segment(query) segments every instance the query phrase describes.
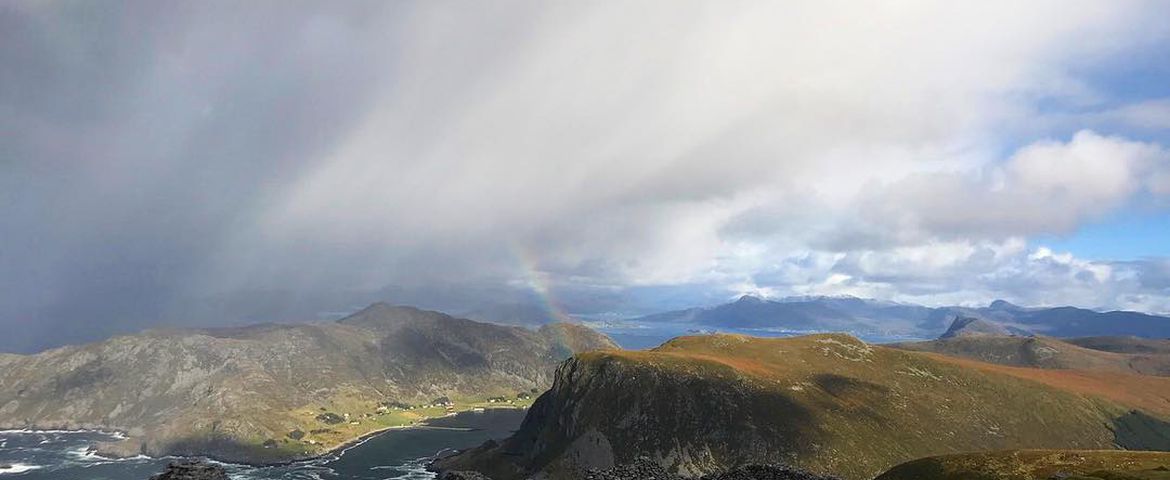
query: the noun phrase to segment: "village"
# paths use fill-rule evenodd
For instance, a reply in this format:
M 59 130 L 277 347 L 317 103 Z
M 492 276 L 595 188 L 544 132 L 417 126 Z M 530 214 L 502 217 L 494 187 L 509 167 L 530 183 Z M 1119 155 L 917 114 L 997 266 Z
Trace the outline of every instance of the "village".
M 338 396 L 327 402 L 329 406 L 319 406 L 314 410 L 303 410 L 297 415 L 305 418 L 300 427 L 288 431 L 283 439 L 265 439 L 261 444 L 267 449 L 300 449 L 319 452 L 330 450 L 371 434 L 389 429 L 422 427 L 427 420 L 464 413 L 481 413 L 493 408 L 508 408 L 525 409 L 530 408 L 539 392 L 536 388 L 507 396 L 498 395 L 487 397 L 460 397 L 440 396 L 423 403 L 409 403 L 398 400 L 386 400 L 375 403 L 345 395 Z

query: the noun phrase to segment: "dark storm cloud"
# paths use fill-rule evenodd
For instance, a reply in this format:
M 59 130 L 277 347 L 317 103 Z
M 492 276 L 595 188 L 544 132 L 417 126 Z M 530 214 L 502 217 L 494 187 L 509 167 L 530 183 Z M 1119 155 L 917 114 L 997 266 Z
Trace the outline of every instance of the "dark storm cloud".
M 111 3 L 63 2 L 27 4 L 9 3 L 3 7 L 0 50 L 4 142 L 1 184 L 6 192 L 0 214 L 4 222 L 0 307 L 5 329 L 17 334 L 4 337 L 0 350 L 34 348 L 49 341 L 91 339 L 179 316 L 170 306 L 184 291 L 187 276 L 216 252 L 216 242 L 225 232 L 248 222 L 267 195 L 337 141 L 337 137 L 364 115 L 370 90 L 386 79 L 360 61 L 374 45 L 364 21 L 369 12 L 359 4 L 340 9 L 317 3 L 314 12 L 267 8 L 262 4 L 166 2 Z

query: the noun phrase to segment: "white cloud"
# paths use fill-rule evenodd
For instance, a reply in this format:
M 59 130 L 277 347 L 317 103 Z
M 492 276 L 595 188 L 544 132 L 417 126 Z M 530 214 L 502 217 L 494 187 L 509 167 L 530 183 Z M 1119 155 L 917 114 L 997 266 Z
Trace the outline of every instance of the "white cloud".
M 735 206 L 757 208 L 748 199 L 808 187 L 829 208 L 845 206 L 844 216 L 860 187 L 876 180 L 894 181 L 914 172 L 960 170 L 989 156 L 997 126 L 1026 114 L 1033 98 L 1077 99 L 1094 93 L 1068 72 L 1145 40 L 1152 28 L 1142 4 L 1030 2 L 1007 11 L 984 5 L 928 2 L 864 7 L 818 2 L 783 4 L 732 2 L 719 5 L 646 2 L 635 6 L 610 4 L 523 6 L 523 12 L 424 4 L 411 16 L 410 27 L 391 39 L 382 61 L 393 83 L 376 97 L 365 120 L 263 212 L 256 228 L 263 236 L 329 244 L 339 231 L 347 232 L 346 246 L 417 256 L 455 236 L 465 245 L 555 242 L 538 246 L 549 265 L 603 262 L 624 280 L 671 282 L 702 275 L 727 247 L 713 235 Z M 1030 229 L 1037 220 L 1068 230 L 1082 217 L 1110 208 L 1127 168 L 1085 157 L 1079 166 L 1100 169 L 1085 176 L 1041 177 L 1061 154 L 1128 145 L 1090 135 L 1063 151 L 1022 152 L 1007 175 L 1022 188 L 1039 187 L 1046 193 L 1026 199 L 1064 201 L 1067 212 L 1020 213 L 1001 234 Z M 983 194 L 967 173 L 911 187 L 931 198 L 944 189 L 957 193 L 917 219 L 923 228 L 982 229 L 1018 199 L 999 195 L 998 212 L 980 214 L 969 208 Z M 251 262 L 252 249 L 225 247 L 248 255 L 228 258 L 208 276 L 216 281 Z M 258 232 L 242 230 L 232 242 L 251 245 Z M 252 275 L 272 276 L 264 267 Z
M 964 273 L 1059 266 L 1052 260 L 1018 260 L 1019 238 L 1042 232 L 1064 232 L 1113 211 L 1143 192 L 1164 196 L 1170 189 L 1161 146 L 1086 131 L 1066 141 L 1039 141 L 1006 156 L 1001 152 L 1034 141 L 1043 105 L 1099 108 L 1112 95 L 1086 79 L 1137 50 L 1164 47 L 1170 31 L 1168 4 L 1142 1 L 911 2 L 647 2 L 331 3 L 309 11 L 268 5 L 199 3 L 177 10 L 81 3 L 5 10 L 22 28 L 2 29 L 2 86 L 0 126 L 15 132 L 0 152 L 20 164 L 3 168 L 0 210 L 5 232 L 2 306 L 24 318 L 75 317 L 83 298 L 120 306 L 157 298 L 156 310 L 108 313 L 150 319 L 177 298 L 250 290 L 374 289 L 389 284 L 506 283 L 537 267 L 550 282 L 641 288 L 670 284 L 773 288 L 753 279 L 768 276 L 793 289 L 856 288 L 878 296 L 945 295 L 968 287 Z M 1159 126 L 1162 105 L 1150 102 L 1116 114 L 1130 121 Z M 874 280 L 900 271 L 918 272 L 899 282 Z M 1055 131 L 1062 140 L 1082 126 Z
M 1023 235 L 1068 233 L 1085 222 L 1095 220 L 1122 207 L 1139 192 L 1161 193 L 1156 185 L 1146 185 L 1149 180 L 1170 171 L 1170 152 L 1159 145 L 1100 135 L 1090 131 L 1080 131 L 1065 143 L 1048 140 L 1039 141 L 1021 148 L 1002 164 L 993 164 L 975 171 L 914 174 L 900 180 L 875 187 L 860 199 L 866 222 L 897 231 L 901 241 L 919 241 L 923 238 L 949 237 L 998 238 Z
M 1029 248 L 1020 238 L 1001 241 L 968 241 L 940 242 L 909 248 L 860 251 L 844 255 L 830 252 L 803 252 L 786 256 L 754 275 L 752 282 L 739 286 L 739 291 L 764 291 L 773 296 L 800 295 L 850 295 L 932 305 L 985 305 L 994 299 L 1004 299 L 1024 305 L 1041 306 L 1071 305 L 1089 308 L 1122 308 L 1165 313 L 1170 312 L 1170 268 L 1164 259 L 1123 262 L 1085 260 L 1066 252 L 1056 252 L 1046 247 Z

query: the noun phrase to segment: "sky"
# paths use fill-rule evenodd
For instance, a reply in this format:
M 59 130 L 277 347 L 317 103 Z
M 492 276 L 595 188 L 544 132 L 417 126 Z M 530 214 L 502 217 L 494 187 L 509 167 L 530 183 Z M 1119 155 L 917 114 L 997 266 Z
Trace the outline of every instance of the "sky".
M 586 316 L 619 316 L 716 303 L 738 296 L 849 295 L 929 305 L 979 305 L 998 298 L 1030 306 L 1064 305 L 1170 313 L 1170 26 L 1170 3 L 1154 1 L 804 2 L 724 1 L 543 2 L 531 1 L 275 2 L 15 1 L 0 3 L 0 332 L 0 351 L 28 351 L 152 327 L 314 319 L 382 300 L 458 311 L 498 303 L 536 302 L 551 310 Z

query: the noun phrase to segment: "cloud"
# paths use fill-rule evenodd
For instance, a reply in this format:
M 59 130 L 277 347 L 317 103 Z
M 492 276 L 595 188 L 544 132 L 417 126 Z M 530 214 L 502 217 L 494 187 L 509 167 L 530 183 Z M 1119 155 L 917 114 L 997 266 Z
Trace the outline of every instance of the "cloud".
M 1118 137 L 1106 137 L 1087 130 L 1076 133 L 1068 142 L 1044 140 L 1024 146 L 1001 164 L 992 164 L 975 171 L 913 174 L 895 182 L 874 187 L 859 200 L 862 215 L 870 224 L 879 223 L 904 241 L 913 242 L 925 238 L 999 238 L 1024 235 L 1069 233 L 1083 223 L 1096 220 L 1115 211 L 1141 193 L 1164 194 L 1159 182 L 1170 170 L 1170 151 L 1156 144 L 1133 141 Z
M 681 302 L 663 289 L 721 291 L 749 287 L 767 273 L 840 287 L 874 276 L 863 271 L 819 272 L 823 264 L 883 262 L 942 244 L 994 257 L 1004 239 L 1069 229 L 1116 210 L 1140 191 L 1162 196 L 1167 189 L 1159 145 L 1085 132 L 1064 143 L 1039 141 L 1001 163 L 1002 151 L 1033 142 L 1040 105 L 1098 105 L 1112 94 L 1090 76 L 1135 49 L 1164 47 L 1166 5 L 1155 2 L 1029 2 L 1006 11 L 996 5 L 924 2 L 885 4 L 644 1 L 631 4 L 511 2 L 457 5 L 431 2 L 296 4 L 207 2 L 163 8 L 153 3 L 17 2 L 0 7 L 0 94 L 0 165 L 0 326 L 40 325 L 8 345 L 53 343 L 63 329 L 85 339 L 162 323 L 230 322 L 340 308 L 381 291 L 520 284 L 535 274 L 574 297 L 631 310 L 638 295 Z M 938 263 L 934 283 L 912 278 L 874 293 L 964 288 L 957 272 Z M 306 306 L 234 306 L 248 295 L 278 303 L 304 295 Z M 1157 120 L 1156 105 L 1123 118 Z M 1080 126 L 1043 135 L 1065 138 Z
M 1158 99 L 1146 100 L 1125 105 L 1108 110 L 1099 114 L 1104 120 L 1121 123 L 1135 127 L 1145 129 L 1165 130 L 1170 129 L 1170 99 L 1162 98 Z
M 774 296 L 801 295 L 850 295 L 932 305 L 985 305 L 996 298 L 1031 306 L 1051 306 L 1072 305 L 1088 308 L 1130 309 L 1140 311 L 1170 313 L 1170 299 L 1167 280 L 1170 266 L 1165 259 L 1145 259 L 1129 261 L 1095 261 L 1082 259 L 1066 252 L 1056 252 L 1046 247 L 1029 247 L 1020 237 L 999 241 L 971 241 L 935 242 L 912 247 L 877 250 L 864 250 L 848 253 L 806 252 L 778 258 L 774 263 L 758 271 L 746 291 L 765 291 Z

